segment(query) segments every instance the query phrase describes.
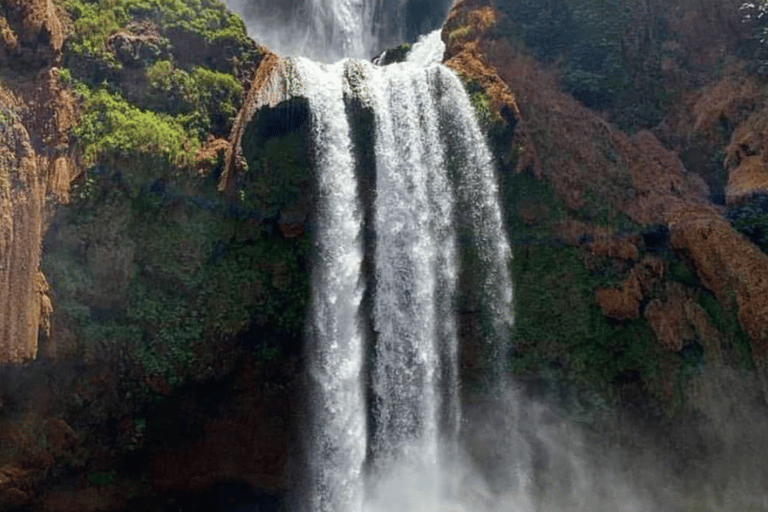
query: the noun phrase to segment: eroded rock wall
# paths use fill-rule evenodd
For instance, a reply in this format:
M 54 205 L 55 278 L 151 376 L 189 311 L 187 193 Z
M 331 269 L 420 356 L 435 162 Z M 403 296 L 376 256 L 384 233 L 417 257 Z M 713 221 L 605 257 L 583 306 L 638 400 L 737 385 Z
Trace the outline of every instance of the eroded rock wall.
M 59 84 L 58 71 L 53 65 L 59 58 L 63 42 L 62 25 L 51 0 L 27 2 L 15 1 L 4 2 L 0 14 L 0 31 L 3 35 L 0 50 L 0 64 L 19 71 L 0 85 L 0 235 L 0 362 L 19 362 L 36 357 L 39 336 L 49 331 L 52 308 L 47 282 L 40 269 L 40 254 L 48 206 L 56 201 L 66 201 L 74 165 L 69 151 L 68 130 L 76 116 L 74 98 Z

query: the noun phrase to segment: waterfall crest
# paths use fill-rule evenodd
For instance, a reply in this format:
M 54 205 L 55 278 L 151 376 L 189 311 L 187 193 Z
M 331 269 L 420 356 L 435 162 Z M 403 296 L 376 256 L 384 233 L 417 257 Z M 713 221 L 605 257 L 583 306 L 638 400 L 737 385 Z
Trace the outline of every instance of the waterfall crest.
M 389 47 L 395 46 L 406 40 L 414 41 L 418 35 L 438 28 L 442 23 L 453 0 L 280 0 L 224 0 L 229 8 L 241 14 L 251 35 L 258 41 L 283 56 L 302 56 L 329 63 L 345 58 L 369 59 Z

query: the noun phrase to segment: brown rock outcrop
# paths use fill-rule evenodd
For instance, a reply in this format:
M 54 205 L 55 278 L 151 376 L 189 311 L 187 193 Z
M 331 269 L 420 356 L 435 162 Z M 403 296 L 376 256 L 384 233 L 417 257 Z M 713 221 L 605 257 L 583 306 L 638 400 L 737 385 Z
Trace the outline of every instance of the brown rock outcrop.
M 36 357 L 38 334 L 49 332 L 52 304 L 48 296 L 48 285 L 40 270 L 40 253 L 45 224 L 46 199 L 68 201 L 69 183 L 75 166 L 69 153 L 69 129 L 77 116 L 74 97 L 58 83 L 58 69 L 49 67 L 32 76 L 25 75 L 5 81 L 0 89 L 0 362 L 19 362 Z M 36 70 L 57 60 L 63 43 L 61 24 L 51 0 L 20 1 L 10 0 L 2 4 L 0 29 L 5 45 L 0 51 L 0 64 L 23 65 L 25 70 Z M 14 37 L 17 45 L 7 46 Z
M 768 117 L 765 112 L 765 107 L 755 107 L 756 111 L 743 122 L 737 126 L 726 149 L 725 168 L 728 172 L 728 179 L 725 192 L 727 204 L 733 204 L 748 199 L 757 193 L 768 193 Z
M 45 423 L 45 435 L 47 447 L 54 453 L 63 454 L 69 452 L 75 448 L 80 444 L 80 440 L 76 433 L 67 422 L 59 418 L 49 418 Z
M 736 203 L 743 199 L 747 199 L 758 193 L 768 193 L 768 166 L 761 156 L 748 156 L 743 159 L 740 164 L 730 171 L 726 188 L 726 200 L 728 204 Z
M 146 66 L 162 58 L 168 58 L 168 43 L 164 39 L 157 27 L 148 21 L 141 23 L 131 23 L 123 29 L 111 35 L 108 39 L 107 46 L 118 61 L 128 66 Z
M 753 357 L 758 364 L 768 365 L 768 256 L 732 228 L 726 220 L 709 210 L 682 210 L 670 218 L 671 242 L 675 249 L 686 253 L 704 285 L 711 290 L 723 306 L 736 308 L 740 324 L 751 339 Z
M 686 342 L 693 340 L 695 336 L 705 342 L 705 351 L 709 353 L 718 350 L 718 334 L 711 325 L 705 312 L 691 297 L 687 295 L 683 286 L 677 283 L 672 283 L 668 291 L 668 295 L 665 300 L 655 299 L 649 302 L 644 311 L 644 315 L 651 329 L 664 347 L 673 352 L 678 352 L 683 349 Z
M 664 147 L 653 132 L 641 131 L 629 138 L 596 112 L 588 109 L 560 90 L 555 73 L 530 58 L 512 39 L 487 31 L 501 16 L 487 0 L 464 0 L 456 3 L 443 32 L 447 45 L 448 65 L 482 83 L 490 77 L 499 78 L 509 91 L 494 99 L 499 104 L 512 94 L 518 108 L 515 121 L 531 136 L 526 138 L 527 150 L 541 159 L 538 176 L 550 182 L 556 195 L 570 212 L 592 213 L 596 197 L 600 208 L 607 204 L 641 225 L 661 224 L 670 226 L 673 248 L 689 261 L 705 286 L 714 292 L 721 305 L 735 307 L 741 324 L 751 339 L 754 360 L 768 363 L 768 256 L 735 231 L 708 199 L 711 177 L 688 172 L 675 152 Z M 761 191 L 768 191 L 765 162 L 768 154 L 768 124 L 763 114 L 752 114 L 764 104 L 760 86 L 738 69 L 700 91 L 681 95 L 684 106 L 655 131 L 668 142 L 677 140 L 681 146 L 695 140 L 721 143 L 723 122 L 736 126 L 725 164 L 731 172 L 728 195 L 730 201 Z M 679 349 L 679 337 L 692 329 L 701 336 L 716 337 L 705 321 L 706 313 L 689 301 L 675 298 L 652 304 L 646 314 L 661 342 L 673 350 Z M 595 299 L 605 315 L 619 320 L 637 317 L 643 292 L 652 284 L 637 268 L 620 286 L 595 290 Z M 699 13 L 688 3 L 682 12 L 696 25 L 705 26 L 727 11 L 720 5 L 708 5 Z M 725 47 L 736 41 L 741 29 L 730 16 L 721 20 L 717 34 Z M 683 22 L 672 29 L 681 39 L 676 50 L 686 55 L 692 53 L 683 36 L 690 28 Z M 621 258 L 633 255 L 592 243 L 591 251 Z M 707 59 L 722 54 L 722 48 L 707 53 Z M 573 232 L 589 233 L 586 227 Z M 673 313 L 662 311 L 669 306 Z
M 5 130 L 0 131 L 0 231 L 0 360 L 6 362 L 16 362 L 34 358 L 37 351 L 38 330 L 43 321 L 41 314 L 44 308 L 39 279 L 40 253 L 43 225 L 43 210 L 45 195 L 45 176 L 38 165 L 37 156 L 31 145 L 27 131 L 13 114 L 6 110 Z
M 0 503 L 6 509 L 10 509 L 32 505 L 34 499 L 35 478 L 32 471 L 25 469 L 18 464 L 9 464 L 0 468 Z
M 241 153 L 241 142 L 245 129 L 255 113 L 262 104 L 260 96 L 265 86 L 274 76 L 275 70 L 280 63 L 279 56 L 271 52 L 266 54 L 255 69 L 249 90 L 245 100 L 234 121 L 229 141 L 229 147 L 226 149 L 224 167 L 218 187 L 229 194 L 233 193 L 237 178 L 242 170 Z
M 640 301 L 642 298 L 642 289 L 636 273 L 633 269 L 625 280 L 621 282 L 618 286 L 606 288 L 599 288 L 595 290 L 595 300 L 600 307 L 605 316 L 618 320 L 630 320 L 639 316 Z
M 625 261 L 632 261 L 637 259 L 639 255 L 636 241 L 631 238 L 635 237 L 620 237 L 602 236 L 593 241 L 588 243 L 586 247 L 592 256 L 614 258 Z
M 442 38 L 446 43 L 446 50 L 444 56 L 444 64 L 463 77 L 475 80 L 491 98 L 490 107 L 492 113 L 514 128 L 513 136 L 510 142 L 510 153 L 516 156 L 516 172 L 530 167 L 538 176 L 540 172 L 540 164 L 536 150 L 518 106 L 516 97 L 496 68 L 487 62 L 481 45 L 483 33 L 498 22 L 500 14 L 497 10 L 481 0 L 458 0 L 450 12 L 442 30 Z
M 0 8 L 0 60 L 0 65 L 9 65 L 22 71 L 33 71 L 54 63 L 58 60 L 63 44 L 64 38 L 63 27 L 56 11 L 53 0 L 4 0 Z
M 585 107 L 572 97 L 561 91 L 555 74 L 530 58 L 508 38 L 496 36 L 486 30 L 499 22 L 500 13 L 481 0 L 468 0 L 456 3 L 442 32 L 447 43 L 446 65 L 482 84 L 496 106 L 514 103 L 515 139 L 512 146 L 523 150 L 522 167 L 533 167 L 535 174 L 550 182 L 557 196 L 570 211 L 584 210 L 591 217 L 608 208 L 624 213 L 639 224 L 663 223 L 668 198 L 682 198 L 695 204 L 706 201 L 709 189 L 699 177 L 687 172 L 675 153 L 666 149 L 650 131 L 641 131 L 630 138 L 613 126 L 597 113 Z

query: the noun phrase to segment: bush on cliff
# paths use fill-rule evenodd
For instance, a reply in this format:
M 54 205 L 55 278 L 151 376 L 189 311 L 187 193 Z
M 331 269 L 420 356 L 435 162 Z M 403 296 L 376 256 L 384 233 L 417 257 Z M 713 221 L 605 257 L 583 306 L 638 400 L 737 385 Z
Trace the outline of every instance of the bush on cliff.
M 731 208 L 727 214 L 728 219 L 734 228 L 746 236 L 765 253 L 768 253 L 768 195 L 758 195 L 748 202 L 742 205 Z
M 79 87 L 78 91 L 83 99 L 83 114 L 73 132 L 82 150 L 82 162 L 87 167 L 119 159 L 140 158 L 163 164 L 163 167 L 173 166 L 178 167 L 190 165 L 194 158 L 194 151 L 199 145 L 197 138 L 190 138 L 179 120 L 167 115 L 139 109 L 129 103 L 119 96 L 104 89 L 99 89 L 93 92 L 86 87 Z
M 67 44 L 72 53 L 81 57 L 100 58 L 117 65 L 113 55 L 108 52 L 106 43 L 109 36 L 135 19 L 148 20 L 165 31 L 174 30 L 196 34 L 209 43 L 226 40 L 230 40 L 249 47 L 243 22 L 237 15 L 227 10 L 225 4 L 219 0 L 57 0 L 71 17 L 71 29 Z
M 221 0 L 59 0 L 70 19 L 69 35 L 64 49 L 63 64 L 72 80 L 96 89 L 106 86 L 140 108 L 186 117 L 180 120 L 186 128 L 201 137 L 210 132 L 217 136 L 227 136 L 242 99 L 242 84 L 249 79 L 252 68 L 261 56 L 261 49 L 247 36 L 242 19 L 228 11 Z

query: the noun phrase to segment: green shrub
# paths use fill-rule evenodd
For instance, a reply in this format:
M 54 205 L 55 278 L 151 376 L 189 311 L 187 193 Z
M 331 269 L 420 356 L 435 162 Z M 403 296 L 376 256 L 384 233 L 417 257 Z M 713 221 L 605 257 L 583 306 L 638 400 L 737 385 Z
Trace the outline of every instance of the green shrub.
M 744 331 L 738 319 L 735 300 L 732 296 L 730 302 L 724 307 L 712 294 L 702 289 L 697 296 L 698 301 L 709 317 L 713 325 L 723 336 L 721 346 L 725 349 L 727 361 L 737 368 L 749 370 L 755 368 L 751 352 L 751 344 L 748 336 Z
M 396 47 L 385 50 L 384 57 L 379 63 L 381 65 L 387 65 L 391 64 L 405 61 L 407 57 L 411 50 L 412 46 L 409 42 L 405 42 Z
M 768 254 L 768 196 L 764 195 L 758 195 L 749 202 L 740 206 L 735 207 L 728 211 L 726 216 L 734 228 L 747 237 L 764 252 Z
M 532 371 L 556 380 L 571 380 L 588 384 L 608 392 L 616 379 L 629 372 L 637 372 L 652 388 L 657 377 L 659 360 L 655 347 L 655 338 L 642 318 L 616 325 L 609 322 L 594 302 L 594 289 L 603 284 L 599 276 L 590 275 L 578 249 L 541 244 L 516 247 L 514 251 L 515 308 L 516 318 L 514 338 L 517 345 L 511 368 L 520 373 Z
M 562 88 L 590 108 L 612 111 L 616 124 L 627 130 L 655 126 L 661 119 L 664 104 L 668 99 L 660 69 L 662 41 L 656 34 L 657 28 L 653 19 L 639 21 L 634 19 L 632 2 L 628 0 L 584 0 L 545 2 L 534 0 L 500 0 L 497 6 L 513 20 L 503 35 L 521 40 L 539 60 L 558 64 Z M 643 23 L 647 26 L 638 27 L 632 24 Z
M 93 59 L 103 63 L 108 68 L 117 69 L 120 65 L 111 53 L 106 49 L 106 40 L 111 33 L 127 23 L 130 18 L 126 9 L 124 0 L 103 0 L 98 2 L 86 0 L 62 0 L 63 5 L 73 22 L 66 42 L 67 50 L 78 56 Z
M 241 102 L 242 86 L 232 75 L 211 70 L 196 65 L 190 72 L 177 68 L 168 60 L 160 60 L 148 67 L 146 73 L 149 88 L 146 103 L 155 110 L 178 116 L 180 121 L 189 132 L 200 138 L 210 131 L 221 136 L 227 135 Z
M 71 132 L 77 141 L 82 154 L 84 165 L 89 166 L 101 163 L 138 158 L 145 161 L 157 163 L 166 166 L 184 166 L 193 163 L 195 150 L 199 145 L 198 139 L 190 139 L 181 123 L 171 116 L 138 109 L 120 97 L 102 88 L 93 92 L 83 85 L 76 89 L 83 99 L 83 115 Z
M 88 485 L 94 487 L 102 487 L 114 484 L 117 479 L 117 473 L 114 469 L 109 471 L 95 471 L 88 474 L 87 477 Z
M 72 32 L 67 42 L 72 52 L 78 55 L 96 57 L 117 63 L 106 50 L 106 41 L 110 34 L 124 26 L 133 18 L 148 19 L 164 30 L 176 29 L 196 34 L 206 41 L 213 42 L 229 39 L 242 42 L 247 37 L 244 24 L 241 18 L 228 10 L 222 0 L 58 0 L 68 13 L 73 22 Z

